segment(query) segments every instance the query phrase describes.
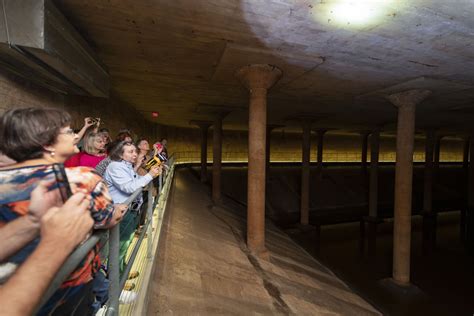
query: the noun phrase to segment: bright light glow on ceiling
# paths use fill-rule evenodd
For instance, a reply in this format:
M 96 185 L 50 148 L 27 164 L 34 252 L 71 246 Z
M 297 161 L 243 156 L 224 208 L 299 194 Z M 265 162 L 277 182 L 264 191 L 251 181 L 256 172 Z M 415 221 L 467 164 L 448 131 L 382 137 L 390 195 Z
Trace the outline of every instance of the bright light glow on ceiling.
M 328 23 L 332 22 L 342 26 L 343 25 L 353 26 L 356 27 L 369 25 L 375 23 L 383 17 L 390 14 L 389 6 L 393 0 L 337 0 L 331 1 L 332 3 L 328 11 Z

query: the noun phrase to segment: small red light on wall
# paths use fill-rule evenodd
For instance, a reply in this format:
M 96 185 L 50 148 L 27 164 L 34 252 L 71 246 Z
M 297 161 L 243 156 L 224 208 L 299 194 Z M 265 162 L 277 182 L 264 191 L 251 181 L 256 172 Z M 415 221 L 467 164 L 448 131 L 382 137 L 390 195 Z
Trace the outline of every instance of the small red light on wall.
M 153 118 L 157 118 L 159 115 L 159 113 L 157 112 L 151 112 L 151 114 Z

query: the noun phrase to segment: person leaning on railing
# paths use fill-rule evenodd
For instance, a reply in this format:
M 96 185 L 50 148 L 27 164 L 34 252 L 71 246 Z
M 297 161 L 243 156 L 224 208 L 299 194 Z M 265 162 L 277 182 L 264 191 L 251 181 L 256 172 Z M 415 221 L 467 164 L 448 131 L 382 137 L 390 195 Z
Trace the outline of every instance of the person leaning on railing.
M 131 142 L 124 141 L 118 144 L 110 154 L 111 163 L 107 167 L 104 177 L 107 184 L 114 203 L 123 203 L 137 190 L 144 187 L 156 177 L 161 174 L 161 167 L 152 167 L 148 173 L 142 176 L 138 175 L 134 166 L 137 162 L 138 155 L 136 146 Z M 134 234 L 138 219 L 137 212 L 127 212 L 120 225 L 120 270 L 122 274 L 125 267 L 125 256 Z M 139 208 L 141 201 L 141 195 L 135 207 Z
M 146 138 L 139 138 L 136 143 L 137 151 L 137 160 L 134 167 L 138 175 L 143 176 L 149 172 L 144 168 L 148 160 L 153 157 L 153 152 L 150 152 L 150 144 Z M 146 209 L 140 208 L 137 234 L 141 233 L 141 227 L 145 224 L 146 216 Z M 146 204 L 148 197 L 148 190 L 145 189 L 142 195 L 143 199 L 143 204 Z M 151 186 L 152 194 L 154 197 L 158 194 L 155 186 Z
M 84 240 L 93 227 L 94 222 L 88 209 L 90 202 L 90 197 L 82 192 L 74 194 L 61 208 L 55 207 L 55 201 L 57 194 L 56 190 L 47 191 L 49 183 L 41 181 L 31 195 L 31 201 L 27 214 L 12 221 L 0 228 L 0 239 L 2 243 L 0 250 L 0 262 L 22 248 L 40 235 L 41 239 L 37 247 L 24 263 L 16 271 L 7 282 L 0 287 L 0 310 L 2 315 L 16 316 L 31 315 L 57 272 L 65 260 L 77 245 Z
M 63 110 L 50 108 L 20 108 L 7 111 L 0 118 L 0 151 L 17 162 L 0 169 L 0 227 L 14 220 L 27 215 L 31 193 L 41 180 L 55 180 L 53 164 L 62 163 L 78 151 L 76 144 L 77 138 L 70 126 L 71 118 L 69 114 Z M 39 311 L 38 315 L 46 315 L 54 310 L 53 314 L 64 314 L 73 315 L 75 311 L 81 311 L 82 315 L 88 315 L 90 301 L 94 296 L 91 289 L 94 277 L 100 262 L 97 245 L 84 259 L 49 300 Z M 113 205 L 106 185 L 100 176 L 95 173 L 91 168 L 84 167 L 66 168 L 66 173 L 72 193 L 84 191 L 90 198 L 89 210 L 94 220 L 94 229 L 104 229 L 112 227 L 120 221 L 124 214 L 126 207 L 122 205 Z M 38 237 L 19 251 L 9 257 L 0 264 L 0 278 L 7 279 L 13 275 L 15 271 L 32 253 L 39 243 Z M 0 248 L 5 247 L 2 239 Z

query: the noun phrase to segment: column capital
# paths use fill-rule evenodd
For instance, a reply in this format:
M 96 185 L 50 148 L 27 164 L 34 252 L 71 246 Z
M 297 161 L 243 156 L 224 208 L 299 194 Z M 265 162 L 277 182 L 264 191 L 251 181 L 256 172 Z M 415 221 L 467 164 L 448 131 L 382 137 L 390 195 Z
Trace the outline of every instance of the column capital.
M 190 120 L 189 123 L 189 125 L 193 125 L 197 126 L 202 129 L 206 129 L 210 127 L 213 123 L 213 121 L 203 120 Z
M 285 125 L 275 124 L 267 124 L 266 129 L 267 127 L 267 133 L 270 133 L 272 130 L 285 127 Z
M 371 130 L 357 130 L 359 131 L 355 131 L 363 137 L 367 137 L 369 135 L 374 131 Z
M 436 134 L 435 132 L 436 140 L 438 141 L 442 141 L 440 140 L 446 136 L 446 135 L 439 132 L 437 132 Z
M 427 128 L 429 129 L 425 129 L 424 131 L 427 138 L 430 137 L 434 139 L 437 138 L 437 133 L 436 129 L 432 128 Z
M 418 129 L 418 131 L 419 131 L 426 134 L 431 133 L 435 135 L 437 134 L 438 128 L 433 126 L 425 126 L 422 128 Z
M 213 116 L 213 122 L 217 121 L 222 120 L 228 115 L 232 112 L 230 111 L 219 111 L 221 112 L 217 112 L 213 113 L 212 118 Z
M 425 99 L 431 94 L 431 90 L 411 89 L 413 90 L 408 90 L 401 92 L 395 93 L 387 96 L 387 98 L 391 103 L 397 107 L 415 106 L 420 103 Z
M 235 75 L 240 81 L 244 86 L 250 90 L 259 88 L 268 89 L 272 87 L 282 76 L 282 71 L 277 67 L 273 65 L 267 64 L 252 64 L 243 67 L 239 69 L 235 72 Z
M 323 135 L 327 132 L 331 130 L 332 130 L 334 129 L 324 128 L 316 128 L 312 130 L 318 134 L 322 134 Z

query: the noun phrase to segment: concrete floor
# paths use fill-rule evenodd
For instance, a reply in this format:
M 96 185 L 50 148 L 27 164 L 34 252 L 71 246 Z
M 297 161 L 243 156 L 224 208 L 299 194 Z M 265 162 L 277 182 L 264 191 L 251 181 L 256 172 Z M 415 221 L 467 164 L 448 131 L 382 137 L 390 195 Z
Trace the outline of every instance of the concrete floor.
M 245 211 L 240 205 L 227 200 L 222 207 L 212 207 L 210 202 L 208 188 L 200 183 L 188 169 L 177 170 L 169 208 L 164 220 L 163 235 L 160 241 L 158 260 L 149 297 L 148 315 L 163 314 L 190 315 L 252 315 L 259 314 L 306 315 L 376 315 L 380 313 L 350 289 L 330 271 L 307 253 L 274 225 L 267 223 L 267 246 L 271 256 L 269 261 L 258 259 L 249 254 L 244 242 Z

